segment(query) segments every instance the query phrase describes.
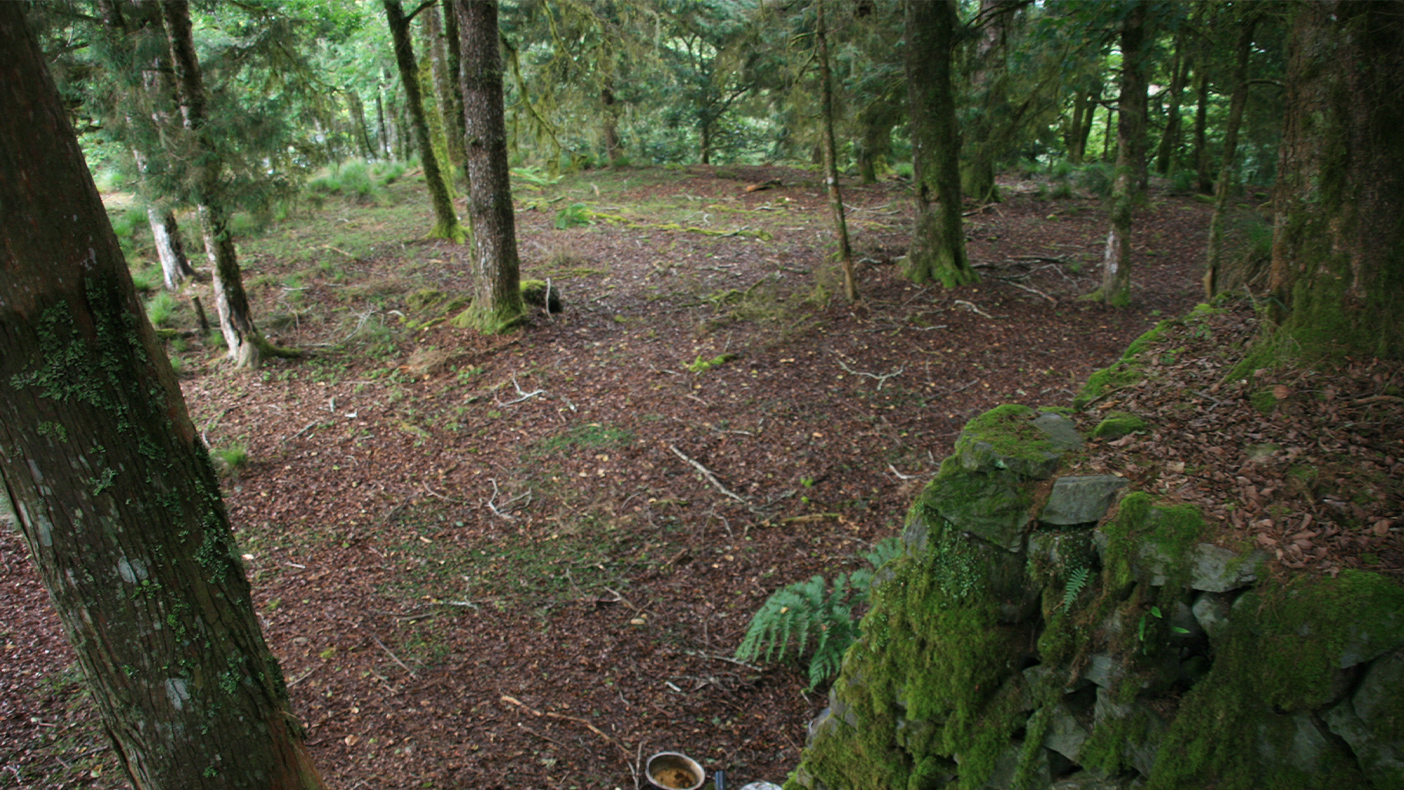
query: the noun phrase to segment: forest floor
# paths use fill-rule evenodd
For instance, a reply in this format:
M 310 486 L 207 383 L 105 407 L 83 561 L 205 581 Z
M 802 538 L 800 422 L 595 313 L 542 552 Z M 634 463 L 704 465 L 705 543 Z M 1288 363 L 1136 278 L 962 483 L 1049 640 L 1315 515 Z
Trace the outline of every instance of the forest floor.
M 241 242 L 243 265 L 262 328 L 278 342 L 314 353 L 252 372 L 234 371 L 199 333 L 171 341 L 191 415 L 217 458 L 229 463 L 226 498 L 269 643 L 281 662 L 317 762 L 332 788 L 639 788 L 641 760 L 658 751 L 684 751 L 737 786 L 759 778 L 781 782 L 798 761 L 807 723 L 826 703 L 797 666 L 751 667 L 732 660 L 753 612 L 779 586 L 861 566 L 860 553 L 901 530 L 906 510 L 970 418 L 1000 403 L 1067 406 L 1089 374 L 1115 361 L 1134 337 L 1196 305 L 1209 206 L 1156 190 L 1135 221 L 1132 306 L 1118 310 L 1075 300 L 1095 286 L 1107 215 L 1089 196 L 1047 199 L 1047 184 L 1006 180 L 1004 203 L 970 209 L 967 242 L 983 282 L 954 290 L 910 284 L 899 273 L 911 221 L 905 184 L 845 185 L 862 301 L 848 305 L 829 257 L 830 216 L 815 174 L 778 168 L 689 167 L 523 178 L 516 185 L 523 274 L 562 289 L 564 312 L 537 311 L 525 330 L 494 338 L 450 326 L 451 299 L 469 292 L 467 248 L 418 239 L 430 221 L 421 181 L 407 176 L 367 202 L 331 198 Z M 1216 313 L 1166 327 L 1151 363 L 1078 418 L 1086 429 L 1107 409 L 1135 411 L 1152 430 L 1093 448 L 1085 463 L 1209 511 L 1225 545 L 1265 547 L 1277 556 L 1276 572 L 1330 573 L 1357 566 L 1404 577 L 1402 369 L 1364 359 L 1336 372 L 1274 371 L 1226 380 L 1257 328 L 1251 302 L 1240 298 Z M 16 533 L 0 531 L 0 788 L 125 788 L 59 628 Z M 196 321 L 184 299 L 166 325 L 191 331 Z M 558 215 L 594 223 L 557 230 Z

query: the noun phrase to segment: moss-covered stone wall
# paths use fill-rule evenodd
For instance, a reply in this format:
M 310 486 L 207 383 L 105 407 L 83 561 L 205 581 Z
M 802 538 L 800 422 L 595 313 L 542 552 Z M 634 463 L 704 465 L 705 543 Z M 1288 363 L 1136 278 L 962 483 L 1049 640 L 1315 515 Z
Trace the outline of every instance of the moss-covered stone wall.
M 1267 576 L 1262 553 L 1204 542 L 1205 524 L 1197 509 L 1124 490 L 1125 481 L 1107 475 L 1059 475 L 1063 459 L 1082 444 L 1072 421 L 1059 411 L 1004 405 L 973 420 L 908 515 L 903 556 L 886 567 L 825 711 L 811 725 L 808 747 L 785 790 L 926 790 L 934 788 L 1237 788 L 1404 788 L 1404 589 L 1375 574 L 1345 570 L 1334 578 L 1298 576 L 1284 582 Z

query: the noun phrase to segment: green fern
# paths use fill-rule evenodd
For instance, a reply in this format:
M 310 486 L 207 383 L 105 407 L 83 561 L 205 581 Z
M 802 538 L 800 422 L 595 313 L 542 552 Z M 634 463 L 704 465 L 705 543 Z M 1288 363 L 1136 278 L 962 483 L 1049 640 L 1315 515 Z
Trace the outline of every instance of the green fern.
M 1089 567 L 1080 567 L 1071 573 L 1065 585 L 1063 601 L 1063 608 L 1067 609 L 1074 603 L 1078 595 L 1088 582 L 1090 574 Z
M 761 661 L 772 663 L 785 661 L 788 657 L 801 658 L 809 656 L 808 672 L 811 690 L 838 673 L 844 652 L 859 637 L 859 627 L 853 616 L 853 610 L 867 603 L 876 569 L 901 553 L 902 546 L 899 538 L 893 537 L 880 542 L 870 551 L 861 555 L 874 567 L 836 575 L 831 587 L 821 575 L 786 586 L 773 593 L 755 614 L 736 654 L 737 660 L 745 662 Z

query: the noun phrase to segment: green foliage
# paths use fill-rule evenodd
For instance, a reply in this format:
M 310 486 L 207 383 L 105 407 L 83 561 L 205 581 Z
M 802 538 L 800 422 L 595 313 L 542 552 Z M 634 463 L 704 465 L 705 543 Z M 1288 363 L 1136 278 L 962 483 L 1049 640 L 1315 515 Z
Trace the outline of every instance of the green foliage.
M 168 326 L 179 308 L 179 304 L 175 296 L 169 292 L 162 291 L 146 302 L 146 314 L 152 326 L 160 328 Z
M 555 219 L 554 227 L 559 230 L 591 225 L 590 212 L 584 203 L 574 203 L 558 212 Z
M 386 205 L 389 199 L 383 187 L 392 183 L 405 172 L 405 163 L 389 163 L 372 165 L 363 160 L 351 160 L 338 164 L 329 166 L 307 182 L 306 187 L 309 192 L 315 195 L 327 196 L 336 195 L 362 203 L 381 205 Z
M 1078 568 L 1071 573 L 1065 585 L 1062 605 L 1064 609 L 1070 608 L 1088 582 L 1090 575 L 1090 569 L 1084 566 Z
M 215 465 L 218 472 L 223 476 L 231 476 L 235 474 L 248 463 L 249 458 L 247 448 L 241 443 L 234 443 L 227 446 L 210 449 L 210 456 Z
M 696 374 L 702 373 L 726 363 L 737 358 L 737 354 L 723 354 L 710 358 L 705 358 L 700 353 L 694 361 L 685 365 L 686 369 Z
M 160 269 L 156 267 L 144 267 L 132 270 L 131 275 L 134 288 L 140 293 L 155 291 L 163 285 L 163 275 Z
M 1099 198 L 1105 199 L 1111 195 L 1113 180 L 1113 166 L 1109 163 L 1094 163 L 1082 166 L 1077 172 L 1074 180 L 1080 188 Z
M 809 655 L 808 674 L 811 690 L 838 674 L 844 653 L 859 635 L 859 626 L 853 615 L 853 610 L 866 604 L 870 596 L 875 570 L 902 552 L 901 538 L 893 536 L 880 542 L 861 556 L 872 566 L 849 574 L 839 573 L 830 586 L 821 575 L 783 587 L 771 595 L 753 617 L 736 655 L 738 661 L 780 662 L 791 656 L 798 658 Z

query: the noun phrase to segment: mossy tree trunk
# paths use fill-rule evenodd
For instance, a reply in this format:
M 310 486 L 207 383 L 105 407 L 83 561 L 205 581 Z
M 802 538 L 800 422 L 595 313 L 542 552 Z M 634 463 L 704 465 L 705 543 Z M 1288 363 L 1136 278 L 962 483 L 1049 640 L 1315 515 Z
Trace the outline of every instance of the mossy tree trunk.
M 469 183 L 469 207 L 473 230 L 473 253 L 474 297 L 468 313 L 469 323 L 486 333 L 504 332 L 520 323 L 525 315 L 519 284 L 519 265 L 508 161 L 502 79 L 503 69 L 498 36 L 497 7 L 494 0 L 456 0 L 461 45 L 463 97 Z
M 447 35 L 438 6 L 430 6 L 423 10 L 425 36 L 429 44 L 430 62 L 438 108 L 447 145 L 447 156 L 451 164 L 461 170 L 465 167 L 465 153 L 463 147 L 463 118 L 461 108 L 461 94 L 458 90 L 454 72 L 456 61 L 451 66 L 447 43 Z M 454 17 L 450 10 L 448 17 Z
M 1248 69 L 1255 30 L 1259 17 L 1254 9 L 1246 14 L 1240 23 L 1229 115 L 1226 121 L 1220 167 L 1215 185 L 1215 204 L 1210 223 L 1206 267 L 1203 283 L 1206 299 L 1217 295 L 1220 268 L 1222 264 L 1223 228 L 1236 171 L 1237 141 L 1247 99 L 1248 83 Z
M 409 27 L 412 18 L 405 15 L 399 0 L 382 0 L 392 38 L 398 70 L 406 96 L 409 119 L 414 135 L 436 219 L 427 236 L 462 243 L 467 239 L 467 233 L 458 220 L 446 179 L 441 171 L 431 138 L 418 78 L 418 67 L 413 51 Z
M 0 490 L 14 505 L 16 521 L 76 654 L 116 753 L 134 786 L 148 790 L 211 788 L 322 789 L 288 699 L 280 668 L 264 642 L 213 471 L 159 342 L 143 316 L 125 262 L 35 39 L 26 28 L 22 3 L 0 3 L 0 203 L 8 218 L 0 226 L 0 466 Z
M 263 337 L 254 323 L 237 258 L 236 246 L 228 227 L 228 210 L 224 203 L 220 181 L 223 167 L 217 148 L 207 129 L 206 93 L 194 45 L 188 2 L 184 0 L 162 0 L 160 5 L 184 126 L 190 136 L 190 149 L 198 159 L 195 174 L 195 199 L 207 257 L 211 266 L 216 307 L 222 334 L 236 367 L 258 367 L 263 355 L 296 356 L 298 352 L 275 347 Z
M 1145 161 L 1145 111 L 1147 100 L 1147 84 L 1145 74 L 1146 8 L 1144 3 L 1136 1 L 1123 21 L 1120 37 L 1122 61 L 1117 119 L 1117 155 L 1111 197 L 1110 224 L 1103 260 L 1102 286 L 1085 298 L 1123 307 L 1130 303 L 1131 239 L 1133 210 L 1140 197 Z
M 1196 77 L 1196 95 L 1197 99 L 1194 132 L 1194 145 L 1193 156 L 1195 164 L 1197 191 L 1202 194 L 1211 193 L 1213 185 L 1211 176 L 1210 155 L 1207 140 L 1208 116 L 1208 107 L 1210 99 L 1210 82 L 1208 78 L 1208 71 L 1205 57 L 1201 55 L 1197 64 L 1199 71 Z
M 962 193 L 981 204 L 1000 200 L 995 180 L 995 159 L 1004 153 L 1003 148 L 1008 138 L 1000 126 L 1018 125 L 1009 115 L 1006 93 L 1007 72 L 1004 51 L 1009 18 L 1023 3 L 1016 0 L 981 0 L 978 19 L 984 24 L 975 48 L 974 65 L 970 80 L 974 95 L 972 100 L 979 105 L 979 110 L 967 121 L 963 136 L 966 152 L 962 162 L 961 183 Z
M 1270 285 L 1273 309 L 1285 353 L 1312 361 L 1341 354 L 1404 358 L 1404 146 L 1399 143 L 1404 116 L 1404 4 L 1397 2 L 1300 2 L 1294 6 L 1287 77 L 1287 116 L 1279 159 Z
M 913 145 L 913 187 L 916 206 L 916 217 L 905 270 L 906 276 L 917 283 L 936 281 L 947 287 L 975 283 L 979 278 L 967 259 L 964 242 L 959 162 L 960 136 L 956 121 L 951 79 L 951 57 L 956 37 L 957 13 L 955 0 L 906 0 L 904 26 L 911 140 Z
M 834 102 L 824 6 L 824 0 L 816 0 L 816 38 L 820 83 L 822 126 L 822 150 L 828 197 L 834 221 L 838 256 L 843 268 L 846 298 L 850 302 L 857 301 L 858 295 L 852 250 L 846 223 L 846 218 L 836 161 L 836 147 L 834 131 Z

